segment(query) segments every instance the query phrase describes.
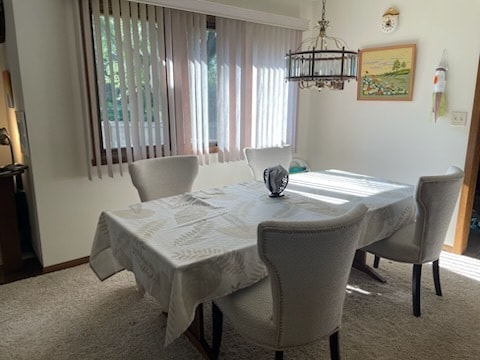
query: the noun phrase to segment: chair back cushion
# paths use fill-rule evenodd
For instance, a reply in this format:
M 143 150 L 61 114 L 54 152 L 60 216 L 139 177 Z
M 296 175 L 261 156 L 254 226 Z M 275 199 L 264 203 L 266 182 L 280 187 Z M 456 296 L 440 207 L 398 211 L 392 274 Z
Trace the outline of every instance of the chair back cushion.
M 164 197 L 171 196 L 191 191 L 194 181 L 198 173 L 199 166 L 197 157 L 188 155 L 174 156 L 148 159 L 136 161 L 129 165 L 129 171 L 133 185 L 136 187 L 142 202 L 148 201 Z
M 292 158 L 291 145 L 286 145 L 282 147 L 254 148 L 248 147 L 244 148 L 244 152 L 248 166 L 250 167 L 252 174 L 255 180 L 263 181 L 264 170 L 269 167 L 280 165 L 289 172 L 290 163 Z
M 418 263 L 433 261 L 438 259 L 443 246 L 448 228 L 458 199 L 465 172 L 456 167 L 450 167 L 445 175 L 435 176 L 424 176 L 419 178 L 416 191 L 417 211 L 416 217 L 415 240 L 420 249 Z
M 336 331 L 340 326 L 346 289 L 354 255 L 360 237 L 364 234 L 365 228 L 363 219 L 367 209 L 365 205 L 359 204 L 344 215 L 334 218 L 312 222 L 282 222 L 268 221 L 258 224 L 258 249 L 260 257 L 266 264 L 272 288 L 273 320 L 277 327 L 276 342 L 277 348 L 302 345 L 319 339 Z

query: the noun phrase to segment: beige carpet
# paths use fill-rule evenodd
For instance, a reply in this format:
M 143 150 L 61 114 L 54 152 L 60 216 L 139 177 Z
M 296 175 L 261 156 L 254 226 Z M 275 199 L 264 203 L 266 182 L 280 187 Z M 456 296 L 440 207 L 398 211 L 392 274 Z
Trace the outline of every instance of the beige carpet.
M 124 271 L 103 282 L 99 281 L 86 264 L 77 267 L 0 286 L 0 360 L 35 359 L 41 360 L 62 359 L 200 359 L 199 354 L 183 336 L 164 349 L 165 320 L 154 300 L 138 295 L 132 275 Z M 341 334 L 341 348 L 343 359 L 480 359 L 480 282 L 443 268 L 441 272 L 444 297 L 437 297 L 434 292 L 430 266 L 424 266 L 422 293 L 422 318 L 412 316 L 410 291 L 411 266 L 382 260 L 380 272 L 388 278 L 388 284 L 381 284 L 353 269 L 349 284 L 354 288 L 347 293 Z M 222 344 L 221 359 L 273 359 L 273 353 L 248 344 L 236 335 L 227 321 Z M 303 348 L 285 352 L 285 359 L 329 359 L 328 340 L 324 340 Z M 480 261 L 476 260 L 472 268 L 480 274 Z M 210 330 L 209 308 L 206 315 L 208 334 Z

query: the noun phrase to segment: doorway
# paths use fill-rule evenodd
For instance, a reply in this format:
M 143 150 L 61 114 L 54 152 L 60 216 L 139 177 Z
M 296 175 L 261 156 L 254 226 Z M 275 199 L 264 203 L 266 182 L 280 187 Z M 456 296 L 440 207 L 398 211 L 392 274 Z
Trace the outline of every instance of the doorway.
M 472 216 L 476 195 L 476 191 L 480 190 L 477 186 L 478 173 L 480 168 L 480 58 L 479 60 L 472 112 L 471 123 L 464 169 L 465 177 L 461 191 L 458 216 L 456 228 L 455 239 L 453 247 L 445 246 L 446 250 L 458 254 L 462 254 L 466 251 L 468 244 L 471 227 Z M 477 207 L 476 211 L 480 211 L 480 201 L 477 199 Z M 473 235 L 475 235 L 472 231 L 472 241 L 475 241 Z M 480 241 L 480 234 L 477 239 Z
M 465 252 L 462 254 L 473 258 L 480 259 L 480 177 L 477 173 L 477 178 L 474 195 L 473 204 L 469 234 Z

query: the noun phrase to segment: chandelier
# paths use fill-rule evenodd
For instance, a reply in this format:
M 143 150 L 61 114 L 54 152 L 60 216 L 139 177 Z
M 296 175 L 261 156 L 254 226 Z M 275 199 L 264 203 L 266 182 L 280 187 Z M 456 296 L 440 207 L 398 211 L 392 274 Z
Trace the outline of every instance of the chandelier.
M 340 39 L 328 36 L 325 32 L 330 22 L 325 19 L 325 14 L 326 0 L 323 0 L 322 17 L 315 28 L 319 28 L 319 33 L 316 37 L 304 40 L 294 52 L 290 50 L 286 55 L 286 81 L 297 81 L 300 89 L 313 88 L 320 90 L 327 88 L 333 90 L 343 90 L 345 81 L 350 81 L 350 79 L 356 79 L 358 53 L 353 51 L 345 50 L 349 48 L 344 41 Z M 329 49 L 328 43 L 333 44 L 334 49 Z

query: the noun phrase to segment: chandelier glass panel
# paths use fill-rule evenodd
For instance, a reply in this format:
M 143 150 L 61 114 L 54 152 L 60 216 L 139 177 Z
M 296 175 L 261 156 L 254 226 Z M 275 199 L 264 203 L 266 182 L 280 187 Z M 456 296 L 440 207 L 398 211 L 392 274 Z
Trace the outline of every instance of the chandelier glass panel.
M 322 0 L 322 18 L 318 23 L 319 32 L 318 36 L 303 41 L 299 48 L 294 51 L 289 51 L 286 55 L 286 70 L 287 72 L 286 81 L 297 81 L 300 88 L 314 88 L 320 90 L 327 88 L 333 90 L 343 90 L 345 81 L 357 78 L 357 70 L 358 52 L 350 51 L 343 40 L 326 35 L 326 30 L 329 24 L 325 17 L 326 0 Z M 330 44 L 334 47 L 332 50 Z

